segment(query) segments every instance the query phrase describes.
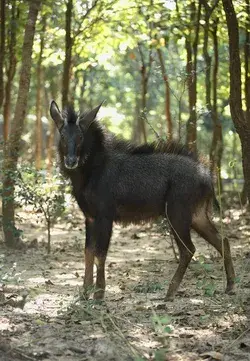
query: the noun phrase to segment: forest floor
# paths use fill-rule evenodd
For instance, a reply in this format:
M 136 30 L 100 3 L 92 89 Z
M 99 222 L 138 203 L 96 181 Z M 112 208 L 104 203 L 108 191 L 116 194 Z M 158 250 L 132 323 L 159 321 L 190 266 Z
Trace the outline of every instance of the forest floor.
M 46 254 L 46 228 L 38 223 L 34 215 L 19 212 L 20 227 L 24 232 L 23 237 L 27 246 L 25 250 L 16 251 L 8 250 L 1 244 L 0 259 L 0 361 L 34 360 L 53 361 L 133 361 L 151 360 L 158 361 L 238 360 L 243 361 L 250 360 L 250 241 L 250 219 L 240 210 L 228 210 L 223 220 L 223 227 L 231 242 L 232 252 L 238 281 L 235 295 L 224 295 L 225 280 L 222 260 L 213 249 L 197 236 L 193 235 L 197 251 L 173 302 L 163 302 L 167 286 L 177 266 L 169 235 L 158 224 L 125 227 L 115 225 L 107 263 L 107 288 L 105 302 L 97 303 L 92 300 L 81 301 L 81 289 L 84 265 L 83 252 L 83 241 L 84 237 L 83 218 L 77 210 L 73 210 L 72 217 L 53 227 L 52 234 L 52 251 L 50 255 Z

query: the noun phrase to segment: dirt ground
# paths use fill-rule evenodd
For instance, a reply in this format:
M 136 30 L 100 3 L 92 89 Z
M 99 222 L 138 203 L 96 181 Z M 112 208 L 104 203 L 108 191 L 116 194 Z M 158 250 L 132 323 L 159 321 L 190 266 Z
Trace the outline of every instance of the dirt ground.
M 75 207 L 69 219 L 54 226 L 52 233 L 52 253 L 48 256 L 46 252 L 46 228 L 36 221 L 35 215 L 19 212 L 20 226 L 24 231 L 23 238 L 27 245 L 27 250 L 17 251 L 7 250 L 1 243 L 0 260 L 0 361 L 27 360 L 60 361 L 137 361 L 150 360 L 159 361 L 238 360 L 243 361 L 250 360 L 250 253 L 249 249 L 250 237 L 250 220 L 239 210 L 228 211 L 223 220 L 223 229 L 230 239 L 237 277 L 237 288 L 234 295 L 224 295 L 225 280 L 222 260 L 215 251 L 197 236 L 193 235 L 197 251 L 174 302 L 163 302 L 167 286 L 177 266 L 168 232 L 158 224 L 123 227 L 116 224 L 107 261 L 107 288 L 105 302 L 97 303 L 92 300 L 86 301 L 81 300 L 81 289 L 84 265 L 83 252 L 84 228 L 83 218 Z

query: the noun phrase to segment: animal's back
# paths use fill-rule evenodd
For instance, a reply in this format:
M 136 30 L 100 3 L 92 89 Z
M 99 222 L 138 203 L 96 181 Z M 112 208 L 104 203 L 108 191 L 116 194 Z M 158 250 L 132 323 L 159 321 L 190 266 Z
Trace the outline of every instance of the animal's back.
M 212 185 L 210 173 L 202 164 L 187 156 L 166 153 L 138 154 L 115 153 L 111 152 L 108 158 L 100 179 L 97 193 L 103 198 L 103 194 L 105 191 L 107 198 L 112 199 L 115 210 L 115 217 L 117 220 L 134 221 L 141 219 L 155 218 L 165 214 L 165 203 L 173 201 L 183 203 L 189 202 L 190 206 L 195 208 L 200 198 L 200 195 L 206 193 L 208 197 L 212 192 Z

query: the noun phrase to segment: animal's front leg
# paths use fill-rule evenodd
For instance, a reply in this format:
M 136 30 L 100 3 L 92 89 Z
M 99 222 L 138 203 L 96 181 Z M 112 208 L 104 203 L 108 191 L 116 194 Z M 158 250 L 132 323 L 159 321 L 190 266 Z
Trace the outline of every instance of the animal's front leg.
M 93 222 L 95 222 L 91 219 L 86 218 L 85 223 L 86 230 L 85 251 L 85 265 L 84 286 L 84 292 L 85 298 L 88 298 L 91 291 L 93 287 L 93 269 L 94 265 L 95 247 L 93 236 Z
M 96 286 L 96 290 L 94 294 L 94 299 L 103 299 L 104 297 L 106 283 L 105 285 L 105 263 L 107 254 L 112 233 L 112 226 L 113 220 L 108 218 L 97 218 L 94 222 L 93 235 L 95 242 L 95 261 L 97 269 Z

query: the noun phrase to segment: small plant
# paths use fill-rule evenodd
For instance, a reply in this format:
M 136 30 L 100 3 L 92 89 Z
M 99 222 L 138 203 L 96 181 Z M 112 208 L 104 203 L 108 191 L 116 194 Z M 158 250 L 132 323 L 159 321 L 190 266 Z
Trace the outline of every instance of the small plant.
M 212 297 L 214 294 L 216 290 L 216 285 L 214 281 L 212 280 L 209 281 L 205 279 L 201 279 L 203 280 L 199 280 L 196 285 L 198 289 L 202 289 L 204 291 L 204 295 L 210 297 Z
M 159 291 L 164 290 L 164 285 L 158 282 L 156 282 L 148 281 L 144 283 L 140 283 L 135 286 L 134 285 L 133 291 L 137 293 L 155 293 Z
M 166 359 L 166 354 L 168 351 L 168 349 L 164 348 L 160 349 L 159 349 L 155 351 L 154 358 L 155 361 L 165 361 Z
M 216 285 L 213 278 L 214 278 L 213 273 L 212 275 L 213 269 L 213 265 L 209 263 L 206 262 L 206 258 L 203 256 L 199 256 L 198 261 L 197 263 L 193 264 L 192 263 L 192 268 L 200 279 L 196 282 L 196 287 L 203 290 L 205 296 L 212 297 L 214 294 L 216 290 Z M 200 275 L 204 274 L 203 278 L 201 278 L 202 276 Z
M 166 360 L 166 355 L 168 351 L 168 345 L 169 339 L 167 336 L 173 332 L 173 330 L 171 326 L 172 318 L 170 315 L 166 314 L 167 315 L 158 316 L 152 307 L 152 311 L 153 315 L 151 319 L 155 332 L 157 335 L 157 339 L 162 343 L 162 347 L 155 351 L 154 354 L 154 359 L 152 360 L 158 361 L 162 361 Z
M 26 168 L 18 171 L 18 177 L 16 190 L 17 198 L 21 203 L 27 206 L 31 205 L 37 214 L 42 214 L 45 220 L 47 227 L 47 252 L 50 253 L 51 249 L 51 227 L 59 216 L 61 216 L 65 209 L 64 205 L 65 183 L 58 175 L 51 177 L 49 177 L 42 172 L 38 172 L 31 168 Z
M 16 262 L 13 262 L 12 266 L 4 267 L 5 260 L 4 259 L 5 256 L 2 254 L 0 256 L 0 284 L 5 284 L 3 285 L 9 284 L 13 284 L 17 285 L 20 284 L 21 280 L 21 273 L 16 271 Z
M 159 316 L 154 312 L 154 314 L 152 318 L 152 321 L 156 332 L 165 333 L 163 334 L 168 334 L 172 333 L 172 329 L 170 326 L 171 320 L 172 322 L 172 317 L 168 315 L 162 316 L 161 317 Z

